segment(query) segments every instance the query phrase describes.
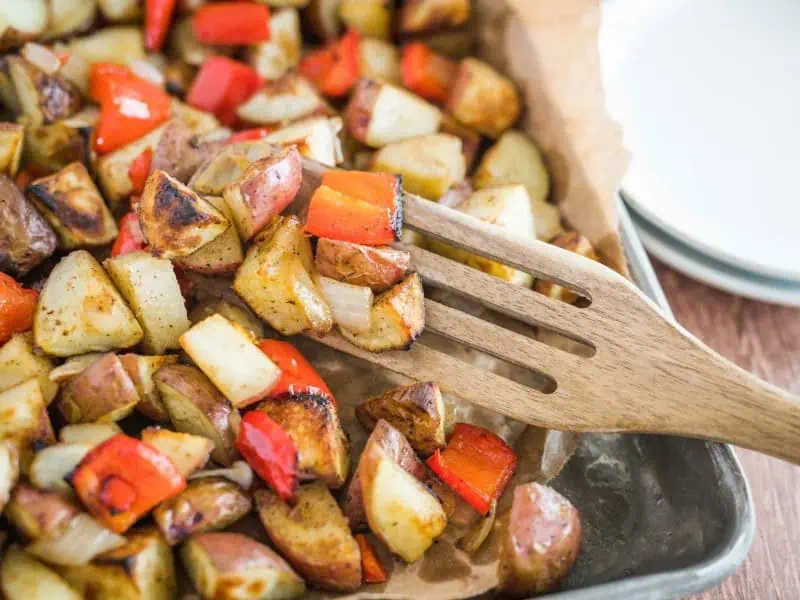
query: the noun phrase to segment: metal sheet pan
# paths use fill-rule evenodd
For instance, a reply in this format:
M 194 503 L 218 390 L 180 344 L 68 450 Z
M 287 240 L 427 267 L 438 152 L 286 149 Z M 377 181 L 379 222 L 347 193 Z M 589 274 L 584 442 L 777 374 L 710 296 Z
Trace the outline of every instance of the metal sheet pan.
M 553 484 L 578 506 L 584 519 L 584 546 L 576 568 L 561 590 L 549 596 L 561 600 L 590 600 L 613 597 L 632 600 L 676 598 L 711 588 L 733 573 L 744 560 L 754 537 L 755 517 L 748 483 L 733 449 L 727 445 L 666 436 L 584 435 L 574 457 Z M 632 274 L 637 283 L 652 299 L 669 312 L 669 306 L 624 205 L 620 199 L 621 230 Z

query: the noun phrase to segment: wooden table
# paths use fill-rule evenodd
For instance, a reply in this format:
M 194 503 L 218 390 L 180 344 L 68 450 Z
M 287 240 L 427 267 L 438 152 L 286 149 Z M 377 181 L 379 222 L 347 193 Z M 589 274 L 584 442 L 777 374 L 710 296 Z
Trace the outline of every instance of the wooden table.
M 743 299 L 710 288 L 692 280 L 655 261 L 657 272 L 678 321 L 715 350 L 771 383 L 800 394 L 800 310 L 770 305 Z M 800 468 L 744 450 L 737 450 L 751 484 L 757 516 L 757 535 L 747 560 L 737 573 L 717 588 L 696 596 L 692 600 L 800 600 Z

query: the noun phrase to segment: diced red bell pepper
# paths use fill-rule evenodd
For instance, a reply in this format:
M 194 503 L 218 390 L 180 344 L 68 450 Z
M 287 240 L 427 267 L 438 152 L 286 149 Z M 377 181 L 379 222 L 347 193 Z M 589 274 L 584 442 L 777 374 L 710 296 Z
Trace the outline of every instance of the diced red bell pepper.
M 171 460 L 159 451 L 141 441 L 123 434 L 118 434 L 99 445 L 89 452 L 74 471 L 71 480 L 77 494 L 88 510 L 106 527 L 117 533 L 123 533 L 158 504 L 180 493 L 186 486 L 186 481 Z
M 457 74 L 458 66 L 455 62 L 434 52 L 425 44 L 421 42 L 415 42 L 404 46 L 401 63 L 401 76 L 404 85 L 413 92 L 437 104 L 444 104 L 447 100 Z
M 8 341 L 14 334 L 26 331 L 32 327 L 34 314 L 38 299 L 38 292 L 25 288 L 9 275 L 0 272 L 0 345 Z
M 457 423 L 444 451 L 439 449 L 428 459 L 427 464 L 441 480 L 454 490 L 468 503 L 484 515 L 488 514 L 493 501 L 499 497 L 516 469 L 516 455 L 504 440 L 486 429 L 465 423 Z
M 198 41 L 204 44 L 217 45 L 251 45 L 269 40 L 270 34 L 269 25 L 270 15 L 268 7 L 264 4 L 244 1 L 213 3 L 202 6 L 195 12 L 193 20 L 194 34 Z
M 151 168 L 153 156 L 153 149 L 149 146 L 144 150 L 134 159 L 129 167 L 128 174 L 133 186 L 133 192 L 137 195 L 141 195 L 144 189 L 145 184 Z
M 264 138 L 272 132 L 272 129 L 267 127 L 261 127 L 257 128 L 249 129 L 235 133 L 229 137 L 225 142 L 229 144 L 238 142 L 256 140 Z
M 258 476 L 266 482 L 284 502 L 295 503 L 299 483 L 298 468 L 298 453 L 293 440 L 280 425 L 262 411 L 254 410 L 243 415 L 235 446 Z
M 401 181 L 397 175 L 386 173 L 330 169 L 323 173 L 321 183 L 332 188 L 338 192 L 385 208 L 393 212 L 398 211 L 402 196 Z
M 359 547 L 361 555 L 362 573 L 363 582 L 369 584 L 378 584 L 387 582 L 388 575 L 386 570 L 366 536 L 363 534 L 356 534 L 355 539 Z
M 331 391 L 313 367 L 294 345 L 285 341 L 269 339 L 259 341 L 259 347 L 279 368 L 282 376 L 270 391 L 269 397 L 277 397 L 287 395 L 313 394 L 320 395 L 325 395 L 331 398 L 335 405 L 335 399 Z
M 108 63 L 98 63 L 92 66 L 90 78 L 90 94 L 100 105 L 100 116 L 94 130 L 94 147 L 98 154 L 105 154 L 141 137 L 156 128 L 171 116 L 171 99 L 164 90 L 150 82 L 136 76 L 127 67 Z
M 128 253 L 142 250 L 145 248 L 145 244 L 138 216 L 135 212 L 130 212 L 122 217 L 119 226 L 119 232 L 111 251 L 111 256 L 117 256 Z
M 246 64 L 222 56 L 215 56 L 207 59 L 196 76 L 187 95 L 187 103 L 196 108 L 213 113 L 224 125 L 234 125 L 237 121 L 236 108 L 250 97 L 259 89 L 261 82 L 257 72 Z
M 144 36 L 145 46 L 147 50 L 157 52 L 161 49 L 165 40 L 176 5 L 176 0 L 145 0 L 145 17 Z
M 322 185 L 315 191 L 309 204 L 305 229 L 307 233 L 315 236 L 367 245 L 387 245 L 399 239 L 399 229 L 391 211 L 383 207 L 341 193 L 328 186 Z
M 324 95 L 332 97 L 340 97 L 346 94 L 356 82 L 360 75 L 360 65 L 359 54 L 360 36 L 356 30 L 350 29 L 345 35 L 325 47 L 310 53 L 303 57 L 298 66 L 299 73 L 311 81 Z

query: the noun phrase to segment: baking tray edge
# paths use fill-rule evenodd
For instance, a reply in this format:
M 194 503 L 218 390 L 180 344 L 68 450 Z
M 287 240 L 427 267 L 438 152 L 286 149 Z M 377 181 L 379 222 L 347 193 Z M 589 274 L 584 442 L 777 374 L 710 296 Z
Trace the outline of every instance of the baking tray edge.
M 726 533 L 724 542 L 706 559 L 688 567 L 652 574 L 632 577 L 579 589 L 557 593 L 547 596 L 561 600 L 597 600 L 615 597 L 630 600 L 666 600 L 704 591 L 717 585 L 734 573 L 744 561 L 752 544 L 755 533 L 755 513 L 749 484 L 734 449 L 729 445 L 707 442 L 705 446 L 717 468 L 719 486 L 727 489 L 733 501 L 730 525 Z M 666 297 L 640 240 L 621 196 L 618 201 L 622 240 L 633 278 L 640 288 L 669 315 L 673 316 Z

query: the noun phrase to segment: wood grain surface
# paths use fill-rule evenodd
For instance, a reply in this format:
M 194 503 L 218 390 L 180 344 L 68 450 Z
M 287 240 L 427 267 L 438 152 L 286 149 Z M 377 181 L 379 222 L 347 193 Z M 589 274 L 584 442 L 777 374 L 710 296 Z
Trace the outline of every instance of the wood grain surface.
M 800 310 L 751 301 L 720 292 L 692 280 L 657 262 L 656 270 L 678 321 L 710 346 L 742 367 L 774 384 L 800 394 Z M 751 485 L 757 514 L 757 534 L 748 559 L 738 572 L 717 588 L 696 596 L 692 600 L 795 600 L 800 598 L 800 553 L 797 548 L 800 537 L 800 468 L 749 451 L 738 450 Z

